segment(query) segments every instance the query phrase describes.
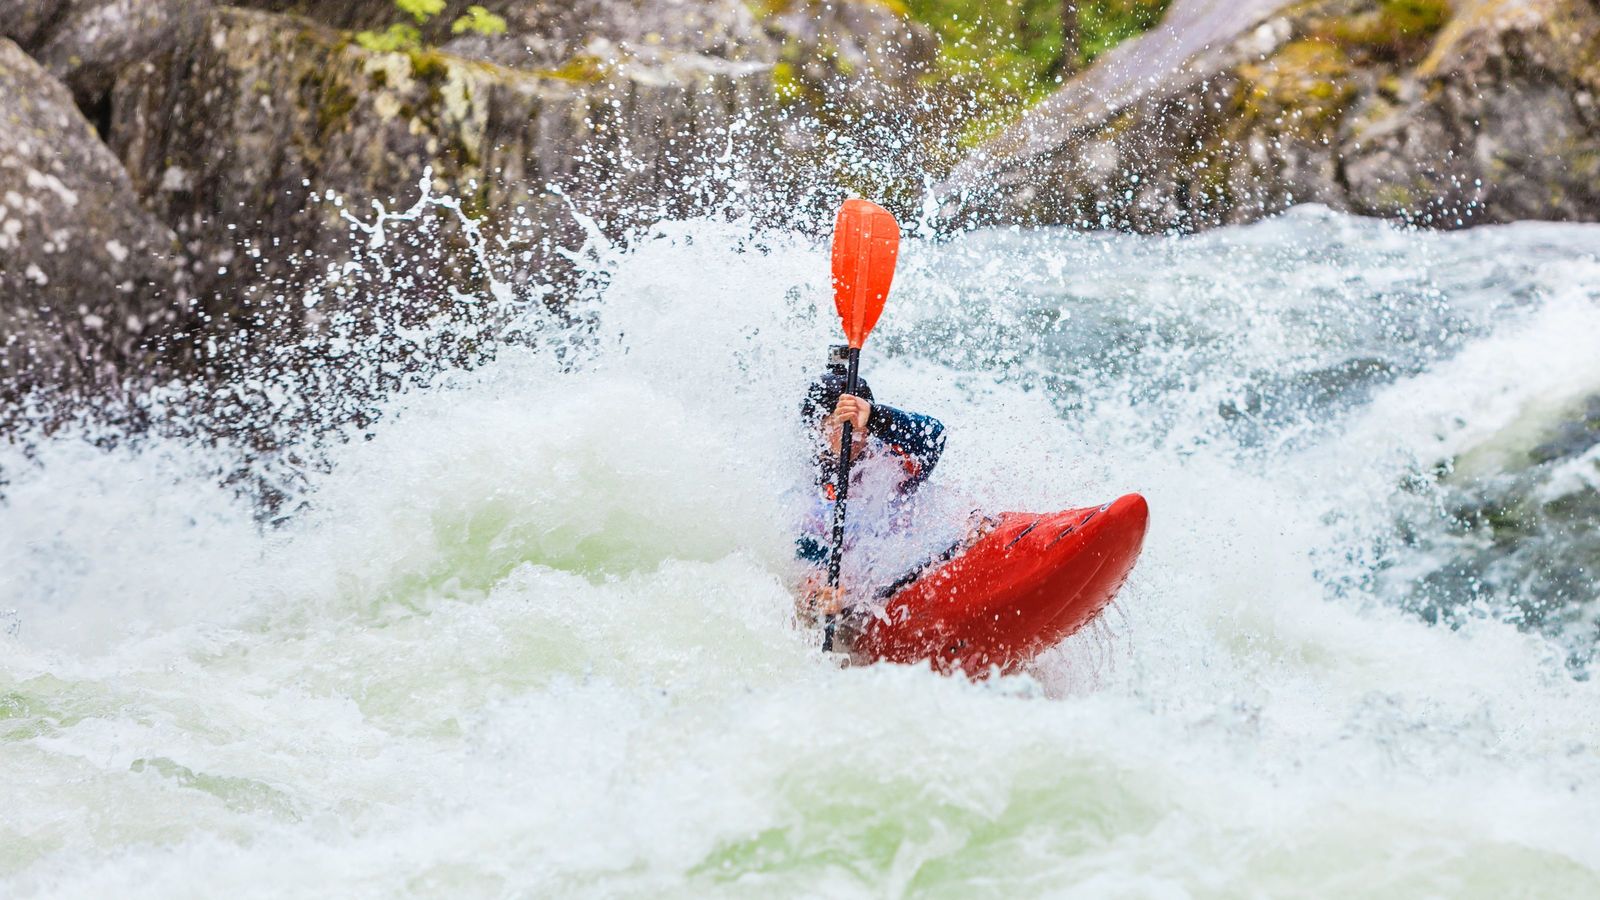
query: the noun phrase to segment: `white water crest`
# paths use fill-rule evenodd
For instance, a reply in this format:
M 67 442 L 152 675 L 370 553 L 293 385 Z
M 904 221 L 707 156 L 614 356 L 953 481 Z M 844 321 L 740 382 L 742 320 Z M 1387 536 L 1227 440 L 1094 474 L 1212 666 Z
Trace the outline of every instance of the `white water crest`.
M 1600 457 L 1569 428 L 1600 388 L 1600 226 L 1522 224 L 1437 235 L 1306 208 L 1255 226 L 1173 238 L 998 230 L 905 245 L 894 295 L 863 364 L 879 400 L 941 418 L 950 442 L 929 489 L 985 509 L 1061 509 L 1142 491 L 1153 513 L 1144 557 L 1111 613 L 1020 676 L 972 682 L 913 667 L 837 668 L 794 621 L 790 486 L 807 475 L 795 404 L 834 337 L 824 246 L 727 222 L 666 223 L 624 248 L 595 251 L 606 273 L 578 355 L 550 327 L 472 370 L 448 372 L 385 402 L 378 422 L 306 473 L 294 514 L 275 526 L 217 478 L 229 449 L 157 436 L 104 448 L 64 431 L 6 459 L 0 569 L 0 896 L 936 896 L 1580 896 L 1600 894 L 1600 686 L 1589 676 L 1600 597 L 1580 574 L 1600 556 L 1592 525 L 1565 516 L 1594 497 Z

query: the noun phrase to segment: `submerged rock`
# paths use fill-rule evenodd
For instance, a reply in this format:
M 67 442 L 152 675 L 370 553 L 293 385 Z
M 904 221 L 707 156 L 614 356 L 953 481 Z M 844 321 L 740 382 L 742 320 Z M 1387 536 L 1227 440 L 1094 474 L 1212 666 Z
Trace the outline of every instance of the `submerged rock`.
M 1594 637 L 1600 637 L 1600 622 L 1595 613 L 1594 573 L 1600 566 L 1600 532 L 1592 526 L 1600 513 L 1600 395 L 1593 394 L 1525 411 L 1517 420 L 1455 458 L 1439 462 L 1433 509 L 1445 513 L 1445 530 L 1415 529 L 1421 558 L 1432 563 L 1422 569 L 1399 568 L 1413 578 L 1406 605 L 1430 620 L 1457 625 L 1470 619 L 1489 597 L 1509 601 L 1502 614 L 1521 627 L 1580 639 L 1568 662 L 1577 670 L 1594 659 Z
M 10 41 L 0 37 L 0 370 L 9 388 L 121 380 L 147 367 L 160 350 L 153 341 L 177 320 L 188 295 L 188 280 L 177 257 L 174 233 L 142 206 L 124 169 L 79 112 L 69 91 Z
M 1600 11 L 1588 0 L 1467 0 L 1457 9 L 1442 0 L 1316 0 L 1312 2 L 1176 0 L 1160 28 L 1115 49 L 966 160 L 940 190 L 946 219 L 958 223 L 1016 221 L 1155 231 L 1194 229 L 1253 220 L 1303 201 L 1445 227 L 1522 218 L 1600 220 Z

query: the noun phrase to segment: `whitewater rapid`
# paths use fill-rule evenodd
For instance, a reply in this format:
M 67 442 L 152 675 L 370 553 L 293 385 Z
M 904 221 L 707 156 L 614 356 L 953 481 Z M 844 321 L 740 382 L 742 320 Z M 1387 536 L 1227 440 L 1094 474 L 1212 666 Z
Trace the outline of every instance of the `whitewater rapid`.
M 805 469 L 794 404 L 834 337 L 824 249 L 802 237 L 707 221 L 668 223 L 608 257 L 581 355 L 522 345 L 387 401 L 369 437 L 334 446 L 280 525 L 215 477 L 227 448 L 155 436 L 103 449 L 71 432 L 6 451 L 0 536 L 0 896 L 1083 896 L 1575 896 L 1600 894 L 1600 685 L 1589 675 L 1600 590 L 1540 594 L 1550 559 L 1584 572 L 1600 546 L 1589 523 L 1557 516 L 1595 493 L 1600 455 L 1585 446 L 1536 466 L 1527 455 L 1600 388 L 1600 226 L 1523 224 L 1436 235 L 1306 208 L 1255 226 L 1173 238 L 1002 230 L 906 244 L 891 304 L 863 363 L 879 399 L 941 418 L 950 440 L 931 487 L 959 507 L 1050 510 L 1144 492 L 1153 513 L 1144 559 L 1104 622 L 1049 654 L 1030 675 L 974 683 L 904 666 L 839 670 L 792 621 L 792 513 L 783 496 Z M 1551 511 L 1523 530 L 1488 532 L 1459 512 L 1496 490 Z

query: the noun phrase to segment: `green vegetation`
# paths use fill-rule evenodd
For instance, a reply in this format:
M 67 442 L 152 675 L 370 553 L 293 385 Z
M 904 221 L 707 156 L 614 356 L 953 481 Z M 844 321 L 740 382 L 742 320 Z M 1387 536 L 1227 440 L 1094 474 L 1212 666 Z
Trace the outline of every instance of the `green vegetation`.
M 1052 92 L 1064 79 L 1122 41 L 1146 31 L 1158 23 L 1170 0 L 1002 0 L 906 0 L 905 6 L 911 17 L 934 30 L 941 42 L 933 78 L 970 93 L 978 114 L 968 119 L 959 136 L 959 142 L 970 147 L 1004 128 L 1026 108 Z
M 397 22 L 382 31 L 360 31 L 355 36 L 356 42 L 366 49 L 378 52 L 414 52 L 424 49 L 420 27 L 444 11 L 446 0 L 394 0 L 395 7 L 412 18 L 413 22 Z M 451 32 L 457 34 L 469 32 L 487 35 L 503 34 L 507 28 L 506 20 L 479 5 L 468 6 L 467 12 L 452 23 Z
M 939 41 L 937 55 L 923 79 L 929 87 L 960 109 L 953 117 L 961 122 L 957 142 L 967 147 L 1003 128 L 1026 108 L 1050 93 L 1070 75 L 1122 41 L 1146 31 L 1157 23 L 1171 0 L 852 0 L 846 2 L 878 5 L 929 28 Z M 799 60 L 785 59 L 774 68 L 774 88 L 783 102 L 820 101 L 799 73 Z M 784 14 L 807 0 L 747 0 L 759 17 Z M 836 59 L 832 64 L 844 71 L 848 64 Z M 1395 0 L 1420 3 L 1443 0 Z
M 394 0 L 394 5 L 402 11 L 410 14 L 419 25 L 425 23 L 431 18 L 442 12 L 445 6 L 445 0 Z
M 503 34 L 507 27 L 505 20 L 500 16 L 490 12 L 485 7 L 478 5 L 468 6 L 467 13 L 459 17 L 452 23 L 451 32 L 456 35 L 469 32 L 487 35 Z
M 950 68 L 966 70 L 983 69 L 997 86 L 1016 93 L 1054 84 L 1058 76 L 1077 70 L 1122 41 L 1145 31 L 1158 22 L 1170 0 L 1083 0 L 1077 3 L 1051 0 L 906 0 L 905 6 L 911 17 L 933 29 L 941 39 L 941 62 Z
M 914 205 L 920 199 L 923 179 L 944 177 L 978 143 L 1008 127 L 1026 111 L 1111 47 L 1156 25 L 1171 0 L 744 0 L 759 19 L 771 22 L 768 32 L 784 41 L 770 75 L 776 100 L 818 126 L 819 140 L 806 163 L 840 186 L 896 204 Z M 885 90 L 854 90 L 862 75 L 868 83 L 877 78 Z M 860 31 L 869 24 L 877 34 Z
M 1378 0 L 1372 6 L 1350 15 L 1313 19 L 1309 29 L 1312 36 L 1335 43 L 1349 51 L 1392 61 L 1411 59 L 1425 51 L 1429 41 L 1449 20 L 1451 13 L 1449 0 Z

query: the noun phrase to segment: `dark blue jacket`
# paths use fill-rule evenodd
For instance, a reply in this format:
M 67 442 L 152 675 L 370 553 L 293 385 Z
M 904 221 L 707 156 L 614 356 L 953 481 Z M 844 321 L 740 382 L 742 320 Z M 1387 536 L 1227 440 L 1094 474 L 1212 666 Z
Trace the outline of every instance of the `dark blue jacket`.
M 905 412 L 882 404 L 873 404 L 866 429 L 871 440 L 863 455 L 887 453 L 897 458 L 906 473 L 895 489 L 901 498 L 909 498 L 930 476 L 942 453 L 945 444 L 944 427 L 940 421 L 929 416 Z M 817 565 L 827 563 L 831 550 L 825 539 L 807 533 L 796 540 L 798 558 Z M 830 501 L 834 498 L 837 458 L 826 455 L 818 462 L 816 486 Z

